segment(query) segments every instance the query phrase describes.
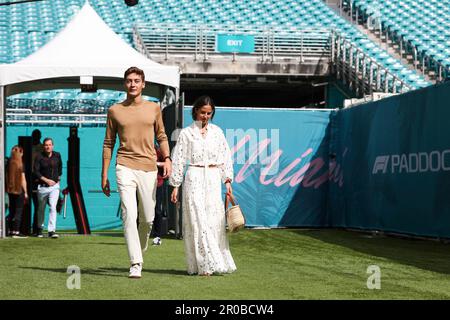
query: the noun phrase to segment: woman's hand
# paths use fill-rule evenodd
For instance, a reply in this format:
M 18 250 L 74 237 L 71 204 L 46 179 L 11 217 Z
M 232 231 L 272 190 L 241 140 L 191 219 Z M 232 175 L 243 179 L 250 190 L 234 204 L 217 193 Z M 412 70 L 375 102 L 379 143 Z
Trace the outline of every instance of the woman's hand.
M 232 194 L 232 189 L 231 184 L 230 182 L 226 182 L 225 187 L 226 185 L 226 191 L 228 194 Z
M 172 192 L 171 195 L 171 202 L 173 203 L 177 203 L 178 201 L 178 187 L 175 187 Z

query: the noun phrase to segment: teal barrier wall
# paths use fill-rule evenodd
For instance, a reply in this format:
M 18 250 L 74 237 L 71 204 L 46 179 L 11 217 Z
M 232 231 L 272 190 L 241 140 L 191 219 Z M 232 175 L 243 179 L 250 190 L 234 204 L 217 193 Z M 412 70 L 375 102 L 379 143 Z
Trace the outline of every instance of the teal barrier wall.
M 102 194 L 94 191 L 100 191 L 101 178 L 101 170 L 102 148 L 105 128 L 92 128 L 86 127 L 78 129 L 78 135 L 80 138 L 80 178 L 91 230 L 100 230 L 121 228 L 121 221 L 116 215 L 120 200 L 118 194 L 113 192 L 110 198 L 108 198 Z M 63 164 L 63 175 L 61 181 L 61 188 L 67 187 L 67 179 L 68 141 L 69 131 L 69 127 L 32 126 L 7 126 L 7 154 L 8 156 L 13 145 L 17 144 L 18 140 L 18 136 L 29 136 L 34 129 L 39 129 L 42 134 L 42 140 L 46 137 L 54 138 L 55 150 L 61 153 Z M 57 218 L 57 230 L 75 230 L 76 226 L 70 199 L 67 203 L 67 216 L 65 220 L 60 214 Z M 117 190 L 116 184 L 115 173 L 112 165 L 109 172 L 109 177 L 111 184 L 111 190 Z M 48 209 L 46 213 L 45 227 L 47 227 Z
M 352 108 L 336 111 L 262 110 L 229 108 L 217 110 L 214 122 L 223 128 L 233 152 L 235 176 L 234 190 L 250 226 L 292 226 L 337 227 L 371 229 L 425 236 L 450 238 L 450 139 L 450 82 Z M 81 143 L 81 179 L 88 215 L 92 230 L 121 228 L 121 222 L 116 215 L 120 200 L 116 192 L 109 200 L 100 192 L 101 157 L 104 128 L 79 128 Z M 55 149 L 63 154 L 64 166 L 62 186 L 66 186 L 67 139 L 70 128 L 52 127 L 27 127 L 16 126 L 7 128 L 7 146 L 9 151 L 19 135 L 30 135 L 33 128 L 39 128 L 45 136 L 55 138 Z M 76 229 L 69 201 L 67 219 L 58 218 L 58 230 Z M 114 191 L 116 187 L 114 170 L 112 165 L 109 176 Z M 186 126 L 191 122 L 190 108 L 185 108 Z
M 331 149 L 337 154 L 336 161 L 341 167 L 343 174 L 343 185 L 330 184 L 330 214 L 331 224 L 336 227 L 349 227 L 380 230 L 425 236 L 442 237 L 450 237 L 450 82 L 341 111 L 336 114 Z
M 264 110 L 225 108 L 219 108 L 213 121 L 224 130 L 230 146 L 234 151 L 234 166 L 235 176 L 234 191 L 238 200 L 246 215 L 248 226 L 263 226 L 267 227 L 288 226 L 322 226 L 327 224 L 328 158 L 330 111 L 288 110 Z M 81 154 L 80 178 L 91 230 L 99 230 L 121 228 L 121 222 L 116 215 L 120 200 L 117 193 L 113 193 L 111 198 L 107 198 L 100 192 L 101 159 L 104 128 L 86 128 L 79 128 Z M 67 141 L 69 127 L 32 127 L 10 126 L 7 132 L 7 141 L 8 151 L 15 144 L 19 135 L 30 135 L 34 128 L 40 129 L 43 137 L 49 136 L 54 138 L 56 151 L 61 152 L 64 164 L 61 187 L 66 187 L 66 166 L 68 150 Z M 71 206 L 68 201 L 66 220 L 58 215 L 57 224 L 58 230 L 76 229 Z M 109 174 L 112 190 L 116 190 L 116 185 L 113 160 Z M 190 113 L 192 108 L 186 107 L 185 112 L 186 126 L 193 122 Z
M 233 191 L 245 215 L 247 226 L 281 227 L 294 226 L 321 226 L 328 225 L 327 216 L 328 168 L 330 111 L 293 110 L 281 109 L 251 109 L 221 108 L 216 110 L 216 114 L 213 122 L 222 128 L 233 153 L 235 180 L 233 184 Z M 191 108 L 186 108 L 184 116 L 186 126 L 192 123 Z

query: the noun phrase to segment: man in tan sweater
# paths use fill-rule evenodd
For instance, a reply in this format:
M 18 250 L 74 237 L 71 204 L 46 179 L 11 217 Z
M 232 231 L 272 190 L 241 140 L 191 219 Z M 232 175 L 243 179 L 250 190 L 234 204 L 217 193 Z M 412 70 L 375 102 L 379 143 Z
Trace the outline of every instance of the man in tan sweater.
M 116 171 L 117 185 L 121 200 L 122 218 L 124 229 L 124 233 L 131 264 L 129 278 L 140 278 L 143 263 L 142 252 L 147 250 L 149 235 L 155 212 L 157 177 L 156 153 L 154 145 L 154 139 L 158 140 L 164 160 L 163 173 L 164 177 L 168 177 L 171 173 L 171 161 L 168 140 L 164 127 L 161 110 L 157 104 L 142 99 L 142 91 L 145 86 L 145 76 L 142 70 L 134 66 L 125 71 L 124 77 L 127 94 L 126 100 L 110 107 L 107 116 L 107 124 L 103 147 L 102 176 L 101 183 L 104 194 L 110 197 L 110 187 L 108 177 L 108 171 L 117 135 L 120 141 L 116 161 Z M 136 191 L 139 199 L 139 229 L 136 222 L 138 211 L 136 197 Z

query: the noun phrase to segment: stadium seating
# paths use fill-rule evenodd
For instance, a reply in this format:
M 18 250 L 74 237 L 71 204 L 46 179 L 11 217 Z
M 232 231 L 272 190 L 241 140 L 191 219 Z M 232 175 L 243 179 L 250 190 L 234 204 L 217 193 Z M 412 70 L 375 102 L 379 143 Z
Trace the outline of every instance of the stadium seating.
M 131 45 L 132 43 L 132 29 L 135 24 L 146 23 L 159 24 L 157 23 L 191 24 L 214 26 L 220 25 L 235 26 L 278 27 L 299 30 L 303 28 L 331 28 L 359 47 L 366 54 L 404 81 L 413 88 L 420 88 L 431 84 L 421 76 L 410 70 L 399 61 L 388 55 L 386 51 L 377 45 L 350 23 L 337 14 L 321 0 L 151 0 L 140 0 L 138 6 L 130 7 L 126 6 L 123 0 L 90 0 L 90 3 L 109 26 Z M 38 49 L 53 37 L 81 7 L 86 0 L 60 0 L 56 1 L 43 1 L 0 7 L 0 63 L 11 63 L 17 61 Z M 410 33 L 417 38 L 417 45 L 441 61 L 449 59 L 447 46 L 424 39 L 424 33 Z M 385 19 L 397 23 L 399 27 L 407 29 L 411 23 L 405 23 L 401 16 L 391 20 L 391 11 L 395 6 L 386 0 L 382 1 L 387 9 L 382 11 Z M 427 4 L 428 12 L 416 7 L 416 11 L 426 15 L 439 5 L 435 0 L 421 1 Z M 443 22 L 436 14 L 436 28 L 441 27 L 445 29 Z M 363 6 L 374 2 L 369 0 L 354 1 L 354 3 Z M 419 1 L 406 0 L 399 3 L 411 4 Z M 405 8 L 402 13 L 414 19 Z M 443 11 L 445 6 L 439 6 Z M 432 32 L 427 33 L 434 37 Z M 445 38 L 448 44 L 449 38 Z
M 390 38 L 395 40 L 398 44 L 401 42 L 407 54 L 415 56 L 420 62 L 424 61 L 426 68 L 439 72 L 439 64 L 443 66 L 444 77 L 450 77 L 450 0 L 429 0 L 425 1 L 421 0 L 404 0 L 400 1 L 376 0 L 349 0 L 347 5 L 352 4 L 353 10 L 358 11 L 359 17 L 365 22 L 372 18 L 379 19 L 381 27 L 383 33 L 388 33 Z
M 99 89 L 97 93 L 91 93 L 81 92 L 77 89 L 61 89 L 57 90 L 49 90 L 19 94 L 7 97 L 7 107 L 13 109 L 30 109 L 34 113 L 47 113 L 51 114 L 56 113 L 98 114 L 104 114 L 110 106 L 126 98 L 126 93 L 109 90 Z M 144 95 L 143 98 L 149 101 L 159 102 L 158 98 Z

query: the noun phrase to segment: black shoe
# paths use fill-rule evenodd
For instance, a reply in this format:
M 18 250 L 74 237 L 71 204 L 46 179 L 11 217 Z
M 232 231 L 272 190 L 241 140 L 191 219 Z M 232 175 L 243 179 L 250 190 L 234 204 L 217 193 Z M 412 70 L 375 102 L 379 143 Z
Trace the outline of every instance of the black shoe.
M 32 234 L 35 236 L 39 238 L 43 238 L 43 236 L 42 229 L 38 229 L 35 234 Z
M 12 238 L 19 239 L 23 238 L 27 238 L 29 237 L 19 232 L 17 232 L 13 234 L 12 237 Z
M 53 238 L 54 239 L 59 238 L 59 235 L 54 232 L 48 232 L 48 236 L 49 238 Z

